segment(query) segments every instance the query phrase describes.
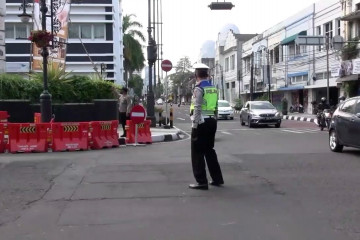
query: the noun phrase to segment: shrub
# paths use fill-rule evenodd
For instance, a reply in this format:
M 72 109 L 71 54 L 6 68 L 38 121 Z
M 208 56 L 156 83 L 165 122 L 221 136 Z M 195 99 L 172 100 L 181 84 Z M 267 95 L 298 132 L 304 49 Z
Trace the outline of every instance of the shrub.
M 90 102 L 94 99 L 117 99 L 118 95 L 116 90 L 116 86 L 112 82 L 97 80 L 92 80 L 86 76 L 69 76 L 66 74 L 57 74 L 53 73 L 49 73 L 48 77 L 49 91 L 52 96 L 53 103 L 73 103 L 80 102 L 78 103 Z M 34 73 L 30 75 L 30 80 L 26 79 L 19 75 L 1 74 L 0 77 L 0 99 L 28 99 L 33 103 L 39 102 L 39 97 L 43 89 L 42 73 Z

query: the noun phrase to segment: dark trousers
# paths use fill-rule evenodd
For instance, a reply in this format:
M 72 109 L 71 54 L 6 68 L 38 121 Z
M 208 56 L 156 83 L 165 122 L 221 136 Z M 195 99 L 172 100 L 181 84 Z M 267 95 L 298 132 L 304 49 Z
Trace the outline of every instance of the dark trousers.
M 126 120 L 130 120 L 129 119 L 126 115 L 126 112 L 120 112 L 120 122 L 122 126 L 124 134 L 126 137 L 126 132 L 125 128 L 126 124 Z
M 216 152 L 214 149 L 214 144 L 217 127 L 217 121 L 213 118 L 207 118 L 203 124 L 198 125 L 197 134 L 194 134 L 194 130 L 192 131 L 191 144 L 191 156 L 193 172 L 194 176 L 196 180 L 199 184 L 207 184 L 208 182 L 206 174 L 206 169 L 205 160 L 208 167 L 210 175 L 213 181 L 219 183 L 223 183 L 223 178 L 220 166 L 218 160 Z

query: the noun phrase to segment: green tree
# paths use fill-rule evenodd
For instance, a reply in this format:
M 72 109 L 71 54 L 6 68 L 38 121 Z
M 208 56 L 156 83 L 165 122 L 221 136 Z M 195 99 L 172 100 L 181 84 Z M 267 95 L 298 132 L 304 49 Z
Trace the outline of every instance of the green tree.
M 193 78 L 194 80 L 194 74 L 192 70 L 192 64 L 189 58 L 190 57 L 182 57 L 177 63 L 175 67 L 176 72 L 170 75 L 169 78 L 172 82 L 172 91 L 175 97 L 179 94 L 178 89 L 180 89 L 180 97 L 182 96 L 187 97 L 191 96 L 192 84 L 194 83 Z
M 133 75 L 129 80 L 128 86 L 134 89 L 134 94 L 139 97 L 143 96 L 142 95 L 143 85 L 144 87 L 143 79 L 138 75 Z
M 133 72 L 136 70 L 140 71 L 145 65 L 144 64 L 145 59 L 141 43 L 136 39 L 139 39 L 144 42 L 145 38 L 141 31 L 137 28 L 142 28 L 142 24 L 136 21 L 132 21 L 131 17 L 137 17 L 133 14 L 123 16 L 123 26 L 122 24 L 123 29 L 124 59 L 125 80 L 126 86 L 128 83 L 128 79 L 132 77 Z

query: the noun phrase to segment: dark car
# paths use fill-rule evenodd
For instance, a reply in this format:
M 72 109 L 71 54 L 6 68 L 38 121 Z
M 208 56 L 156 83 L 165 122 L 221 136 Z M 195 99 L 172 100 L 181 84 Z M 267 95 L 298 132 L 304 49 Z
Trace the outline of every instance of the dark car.
M 335 152 L 341 152 L 344 146 L 351 147 L 360 148 L 360 97 L 355 97 L 346 100 L 340 104 L 334 113 L 332 118 L 331 123 L 329 130 L 329 145 L 331 150 Z

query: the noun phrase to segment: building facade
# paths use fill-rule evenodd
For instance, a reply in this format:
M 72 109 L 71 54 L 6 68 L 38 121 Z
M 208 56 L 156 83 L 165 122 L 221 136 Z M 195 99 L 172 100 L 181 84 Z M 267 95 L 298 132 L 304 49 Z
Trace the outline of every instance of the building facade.
M 5 58 L 5 17 L 6 11 L 5 4 L 5 0 L 0 0 L 0 73 L 4 73 L 6 69 Z
M 69 36 L 67 48 L 66 63 L 66 71 L 74 75 L 91 75 L 97 72 L 102 74 L 105 79 L 116 83 L 122 85 L 124 84 L 123 77 L 124 72 L 123 65 L 123 50 L 122 13 L 121 0 L 85 0 L 77 1 L 73 0 L 71 6 L 69 24 Z M 32 21 L 26 24 L 21 22 L 17 15 L 20 13 L 19 7 L 23 0 L 6 0 L 5 36 L 6 46 L 6 72 L 26 73 L 30 71 L 31 61 L 31 45 L 29 40 L 27 40 L 32 28 Z M 27 9 L 30 14 L 32 9 Z
M 257 35 L 255 34 L 240 34 L 240 32 L 236 25 L 232 24 L 229 24 L 224 26 L 218 34 L 218 38 L 216 42 L 215 48 L 214 82 L 220 91 L 220 98 L 228 101 L 234 106 L 236 99 L 240 98 L 241 89 L 241 85 L 243 74 L 241 70 L 243 65 L 242 58 L 244 52 L 243 48 L 243 44 Z
M 338 97 L 345 92 L 341 82 L 342 50 L 335 47 L 333 43 L 335 36 L 340 36 L 346 39 L 345 35 L 349 28 L 345 26 L 344 12 L 346 1 L 330 0 L 323 0 L 312 5 L 267 30 L 243 44 L 242 70 L 243 74 L 242 84 L 240 84 L 240 90 L 243 101 L 250 100 L 251 85 L 254 99 L 267 95 L 270 89 L 270 99 L 276 107 L 281 108 L 281 100 L 285 97 L 289 103 L 289 107 L 302 105 L 307 113 L 312 113 L 315 107 L 314 103 L 319 102 L 321 98 L 329 96 L 329 103 L 334 106 L 338 103 Z M 299 36 L 317 36 L 323 40 L 317 45 L 299 45 L 296 40 Z M 352 32 L 355 37 L 354 29 L 358 29 L 352 25 Z M 356 8 L 356 3 L 351 5 Z

